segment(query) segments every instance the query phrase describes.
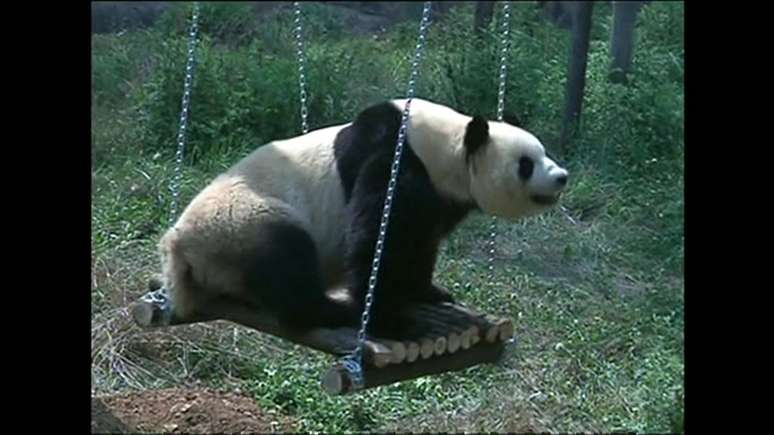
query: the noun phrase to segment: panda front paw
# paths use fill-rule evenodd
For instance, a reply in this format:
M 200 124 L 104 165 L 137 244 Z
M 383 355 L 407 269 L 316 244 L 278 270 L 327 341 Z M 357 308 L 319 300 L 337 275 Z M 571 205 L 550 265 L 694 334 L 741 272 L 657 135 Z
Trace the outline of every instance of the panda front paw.
M 432 285 L 430 289 L 426 295 L 425 302 L 432 304 L 442 303 L 446 302 L 454 304 L 455 300 L 450 291 L 442 287 L 436 285 Z
M 393 340 L 400 340 L 406 337 L 410 332 L 415 330 L 416 326 L 410 319 L 404 317 L 398 312 L 392 312 L 388 313 L 378 310 L 373 313 L 368 328 L 368 334 L 376 337 Z

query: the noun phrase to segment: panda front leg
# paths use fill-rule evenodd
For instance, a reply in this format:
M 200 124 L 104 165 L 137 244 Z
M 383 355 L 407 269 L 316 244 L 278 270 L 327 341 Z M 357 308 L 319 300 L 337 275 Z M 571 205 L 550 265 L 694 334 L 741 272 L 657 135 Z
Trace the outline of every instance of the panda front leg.
M 430 247 L 423 249 L 412 244 L 406 238 L 394 234 L 400 231 L 399 226 L 395 225 L 389 232 L 386 248 L 383 252 L 370 313 L 369 332 L 387 338 L 399 339 L 416 330 L 413 318 L 400 315 L 404 308 L 418 304 L 434 304 L 442 302 L 454 302 L 453 297 L 444 289 L 435 285 L 431 281 L 433 263 L 428 260 L 433 255 L 427 252 Z M 360 243 L 353 243 L 350 257 L 351 263 L 351 280 L 350 288 L 355 289 L 353 296 L 361 309 L 365 308 L 364 303 L 372 268 L 372 262 L 376 237 L 368 237 L 361 234 Z M 406 250 L 414 250 L 409 254 Z
M 432 237 L 435 223 L 428 198 L 423 195 L 424 187 L 411 172 L 406 171 L 399 182 L 397 197 L 394 201 L 383 248 L 373 301 L 370 311 L 369 332 L 389 338 L 399 338 L 415 328 L 409 320 L 398 315 L 404 307 L 418 303 L 429 303 L 452 300 L 449 293 L 432 284 L 432 277 L 439 240 Z M 365 167 L 356 183 L 349 205 L 350 220 L 346 236 L 346 258 L 352 295 L 360 307 L 364 309 L 365 297 L 368 291 L 374 256 L 380 228 L 384 198 L 378 178 L 384 175 L 382 168 L 371 168 Z

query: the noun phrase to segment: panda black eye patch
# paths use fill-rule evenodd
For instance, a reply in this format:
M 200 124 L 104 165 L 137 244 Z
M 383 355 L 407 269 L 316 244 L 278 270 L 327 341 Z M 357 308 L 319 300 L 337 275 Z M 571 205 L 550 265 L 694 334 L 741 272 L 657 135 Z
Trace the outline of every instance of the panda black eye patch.
M 533 172 L 534 168 L 534 163 L 532 159 L 523 155 L 519 160 L 518 174 L 520 178 L 526 181 L 530 178 Z

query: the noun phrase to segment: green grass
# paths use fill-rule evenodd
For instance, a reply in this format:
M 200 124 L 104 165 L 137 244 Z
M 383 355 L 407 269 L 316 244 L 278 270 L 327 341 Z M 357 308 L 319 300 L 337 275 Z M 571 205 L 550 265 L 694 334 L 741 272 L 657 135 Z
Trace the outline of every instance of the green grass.
M 168 220 L 175 137 L 182 89 L 187 3 L 180 3 L 151 30 L 93 37 L 92 344 L 94 389 L 104 392 L 200 383 L 249 393 L 264 406 L 292 416 L 301 431 L 341 432 L 378 430 L 477 431 L 593 431 L 682 432 L 683 406 L 683 86 L 682 3 L 659 1 L 646 7 L 640 20 L 634 73 L 630 86 L 612 85 L 606 79 L 609 8 L 596 11 L 582 130 L 564 161 L 573 175 L 561 209 L 515 224 L 497 222 L 498 240 L 494 276 L 487 274 L 485 245 L 489 217 L 473 216 L 445 243 L 436 278 L 466 304 L 515 319 L 517 340 L 501 363 L 384 387 L 346 398 L 326 397 L 319 385 L 319 377 L 332 362 L 328 357 L 265 335 L 219 322 L 150 332 L 136 329 L 127 318 L 126 304 L 143 293 L 147 277 L 159 270 L 155 245 Z M 297 81 L 288 14 L 282 13 L 254 29 L 244 18 L 242 5 L 206 4 L 193 97 L 188 147 L 183 174 L 181 205 L 186 204 L 209 180 L 260 143 L 298 133 Z M 350 36 L 328 9 L 315 4 L 309 11 L 308 53 L 311 125 L 343 121 L 374 100 L 403 96 L 417 25 L 410 21 L 377 38 Z M 519 4 L 514 9 L 507 108 L 526 120 L 528 128 L 548 141 L 557 135 L 564 86 L 568 36 L 536 19 L 534 8 Z M 447 21 L 432 25 L 418 94 L 472 112 L 493 113 L 496 106 L 496 34 L 487 34 L 481 44 L 471 40 L 469 10 L 458 10 Z

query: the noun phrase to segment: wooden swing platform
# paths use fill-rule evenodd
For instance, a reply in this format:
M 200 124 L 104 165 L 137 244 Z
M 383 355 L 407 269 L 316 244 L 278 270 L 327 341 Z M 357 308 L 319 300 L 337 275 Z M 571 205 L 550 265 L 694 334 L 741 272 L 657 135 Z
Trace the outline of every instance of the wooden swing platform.
M 460 370 L 484 363 L 493 363 L 501 357 L 505 344 L 513 335 L 513 324 L 510 320 L 476 312 L 459 304 L 443 303 L 435 305 L 418 305 L 408 308 L 400 315 L 413 321 L 416 326 L 415 330 L 400 340 L 390 340 L 368 336 L 363 351 L 363 389 L 394 383 L 440 373 Z M 158 295 L 151 297 L 151 291 L 130 306 L 131 315 L 140 327 L 163 327 L 219 320 L 226 320 L 338 357 L 350 355 L 357 345 L 357 328 L 319 328 L 303 332 L 291 331 L 281 327 L 273 315 L 241 305 L 218 300 L 207 303 L 207 313 L 201 313 L 186 319 L 180 319 L 165 312 L 168 306 Z M 322 376 L 322 386 L 328 394 L 339 395 L 356 391 L 349 373 L 339 361 Z M 172 318 L 164 320 L 165 315 Z

